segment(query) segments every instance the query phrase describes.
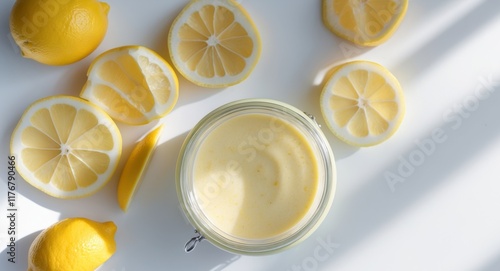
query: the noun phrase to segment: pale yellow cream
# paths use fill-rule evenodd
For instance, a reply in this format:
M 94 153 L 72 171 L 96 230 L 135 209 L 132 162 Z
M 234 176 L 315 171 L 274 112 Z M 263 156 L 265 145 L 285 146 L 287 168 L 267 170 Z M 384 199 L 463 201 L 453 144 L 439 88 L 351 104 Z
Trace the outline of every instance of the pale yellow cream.
M 239 238 L 254 239 L 269 238 L 283 233 L 299 223 L 311 208 L 318 188 L 318 161 L 310 144 L 306 139 L 302 132 L 287 122 L 265 114 L 247 114 L 234 117 L 216 127 L 204 140 L 196 155 L 194 166 L 194 192 L 203 212 L 212 223 L 224 232 Z

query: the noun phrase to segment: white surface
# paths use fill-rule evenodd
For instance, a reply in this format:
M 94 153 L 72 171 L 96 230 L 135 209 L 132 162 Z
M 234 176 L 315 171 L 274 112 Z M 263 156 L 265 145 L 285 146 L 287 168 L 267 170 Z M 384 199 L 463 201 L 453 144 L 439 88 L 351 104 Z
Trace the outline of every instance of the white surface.
M 9 37 L 8 18 L 13 1 L 0 1 L 0 96 L 2 103 L 0 110 L 0 187 L 0 270 L 25 270 L 28 247 L 40 230 L 63 218 L 81 216 L 97 220 L 113 220 L 117 225 L 117 252 L 100 270 L 368 270 L 500 270 L 500 183 L 497 164 L 500 159 L 500 92 L 500 54 L 498 38 L 500 31 L 500 2 L 496 0 L 412 0 L 402 26 L 387 43 L 371 49 L 358 48 L 336 37 L 322 25 L 320 1 L 291 0 L 287 1 L 240 1 L 252 16 L 262 36 L 263 49 L 260 61 L 248 79 L 241 84 L 225 89 L 202 89 L 180 78 L 180 98 L 174 111 L 162 120 L 166 127 L 142 185 L 126 215 L 119 208 L 116 201 L 116 178 L 94 196 L 78 200 L 64 201 L 49 197 L 20 180 L 17 184 L 17 264 L 7 262 L 7 207 L 6 182 L 10 135 L 23 110 L 35 100 L 53 94 L 77 95 L 84 83 L 86 70 L 93 57 L 109 48 L 137 43 L 152 48 L 167 58 L 166 37 L 171 22 L 187 1 L 108 1 L 111 7 L 108 34 L 99 48 L 89 57 L 75 64 L 62 67 L 48 67 L 20 57 Z M 331 211 L 318 231 L 302 244 L 281 254 L 263 257 L 235 256 L 218 249 L 206 241 L 190 254 L 183 253 L 183 245 L 193 234 L 191 226 L 183 219 L 175 193 L 174 174 L 177 155 L 186 134 L 206 113 L 223 104 L 242 98 L 255 97 L 273 98 L 289 103 L 315 115 L 323 123 L 318 106 L 322 73 L 332 65 L 348 59 L 366 59 L 382 63 L 398 77 L 406 94 L 407 114 L 399 131 L 388 141 L 372 148 L 358 149 L 347 146 L 325 130 L 336 156 L 338 175 L 338 189 Z M 123 162 L 135 141 L 151 128 L 153 124 L 139 127 L 120 125 L 124 140 Z M 386 182 L 386 177 L 399 171 L 405 175 L 392 189 Z M 421 151 L 417 143 L 427 144 L 427 154 Z

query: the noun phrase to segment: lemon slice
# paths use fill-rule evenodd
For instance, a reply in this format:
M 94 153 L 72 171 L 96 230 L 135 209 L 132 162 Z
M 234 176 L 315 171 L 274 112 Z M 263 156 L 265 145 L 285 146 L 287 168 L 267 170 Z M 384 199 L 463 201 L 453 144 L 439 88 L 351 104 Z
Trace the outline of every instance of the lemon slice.
M 364 61 L 354 61 L 342 65 L 334 69 L 333 73 L 323 88 L 320 100 L 320 108 L 328 126 L 335 135 L 347 143 L 356 146 L 370 146 L 378 144 L 386 140 L 393 135 L 400 125 L 404 116 L 405 110 L 404 96 L 398 81 L 386 68 L 376 63 Z
M 106 184 L 116 169 L 121 153 L 122 141 L 120 132 L 111 118 L 103 111 L 94 105 L 78 97 L 64 96 L 52 96 L 34 102 L 24 113 L 13 132 L 11 140 L 11 152 L 17 161 L 17 171 L 30 184 L 49 195 L 60 198 L 74 198 L 87 196 L 92 194 Z
M 408 0 L 323 0 L 323 20 L 325 25 L 334 33 L 339 36 L 356 44 L 364 46 L 375 46 L 381 44 L 391 37 L 399 25 L 406 12 L 408 5 Z
M 178 97 L 178 81 L 174 71 L 164 59 L 152 50 L 141 46 L 125 46 L 108 50 L 94 59 L 87 73 L 88 79 L 81 92 L 80 96 L 103 108 L 111 117 L 118 121 L 133 125 L 146 124 L 168 114 L 176 104 Z
M 120 178 L 117 190 L 117 194 L 119 206 L 123 211 L 127 211 L 134 194 L 140 185 L 142 176 L 149 163 L 150 159 L 163 129 L 163 125 L 160 125 L 144 137 L 133 149 L 125 165 Z
M 224 87 L 236 84 L 247 78 L 257 63 L 260 55 L 261 47 L 259 35 L 250 17 L 240 4 L 231 0 L 193 0 L 183 9 L 172 24 L 168 37 L 169 52 L 174 66 L 185 78 L 198 85 L 206 87 Z

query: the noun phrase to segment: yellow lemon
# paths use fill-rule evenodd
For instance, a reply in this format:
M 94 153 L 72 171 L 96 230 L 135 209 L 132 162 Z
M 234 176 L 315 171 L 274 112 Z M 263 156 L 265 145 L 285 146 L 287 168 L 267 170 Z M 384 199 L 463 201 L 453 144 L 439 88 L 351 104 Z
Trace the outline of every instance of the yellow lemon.
M 115 224 L 110 221 L 102 223 L 84 218 L 67 218 L 52 225 L 40 233 L 31 244 L 28 256 L 28 271 L 57 271 L 61 270 L 82 271 L 93 271 L 100 266 L 112 256 L 116 250 L 116 246 L 114 236 L 117 228 Z
M 254 68 L 259 58 L 261 49 L 260 36 L 250 17 L 240 4 L 232 0 L 192 0 L 180 13 L 172 24 L 168 37 L 168 48 L 174 66 L 185 78 L 198 85 L 206 87 L 224 87 L 236 84 L 246 79 Z
M 328 126 L 337 137 L 349 144 L 356 146 L 370 146 L 378 144 L 386 140 L 394 134 L 400 125 L 405 113 L 405 105 L 403 92 L 397 79 L 384 67 L 376 63 L 365 61 L 353 61 L 334 68 L 333 73 L 324 86 L 320 100 L 320 107 L 324 118 Z
M 81 92 L 80 96 L 99 106 L 113 118 L 118 121 L 133 125 L 145 124 L 168 114 L 174 107 L 178 98 L 178 81 L 174 71 L 164 59 L 152 50 L 142 46 L 123 46 L 106 51 L 94 59 L 87 73 L 88 79 Z
M 18 160 L 17 171 L 30 184 L 49 195 L 60 198 L 75 198 L 87 196 L 93 194 L 108 182 L 115 170 L 120 158 L 122 147 L 122 141 L 120 132 L 114 122 L 104 111 L 81 98 L 61 95 L 44 98 L 33 103 L 24 113 L 12 134 L 11 141 L 11 153 Z
M 332 32 L 341 37 L 354 43 L 365 46 L 375 46 L 381 44 L 391 37 L 399 25 L 406 12 L 408 4 L 408 0 L 323 0 L 323 19 L 324 23 Z
M 47 65 L 66 65 L 80 60 L 92 53 L 102 41 L 106 33 L 108 24 L 107 17 L 110 5 L 96 0 L 49 0 L 45 1 L 25 0 L 17 0 L 11 10 L 10 23 L 10 28 L 13 39 L 19 46 L 23 56 Z
M 120 178 L 117 191 L 118 203 L 123 211 L 127 211 L 134 194 L 140 185 L 142 176 L 148 165 L 157 143 L 159 137 L 163 128 L 162 124 L 146 135 L 133 149 L 125 165 Z

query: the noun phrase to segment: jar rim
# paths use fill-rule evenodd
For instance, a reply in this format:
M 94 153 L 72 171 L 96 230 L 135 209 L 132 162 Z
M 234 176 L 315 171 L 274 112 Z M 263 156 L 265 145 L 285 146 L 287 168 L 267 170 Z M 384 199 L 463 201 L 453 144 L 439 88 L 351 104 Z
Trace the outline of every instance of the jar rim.
M 195 229 L 206 239 L 211 243 L 222 249 L 233 253 L 251 255 L 264 255 L 278 252 L 294 245 L 305 239 L 316 229 L 326 216 L 332 203 L 336 187 L 336 168 L 333 153 L 329 144 L 320 127 L 310 115 L 286 103 L 270 99 L 242 99 L 225 104 L 213 110 L 200 120 L 188 134 L 181 148 L 177 162 L 176 175 L 176 187 L 180 204 L 187 218 Z M 214 129 L 214 125 L 222 123 L 224 119 L 248 113 L 254 113 L 259 112 L 269 112 L 294 121 L 294 126 L 303 132 L 307 132 L 307 136 L 312 140 L 311 145 L 318 150 L 318 164 L 321 168 L 323 176 L 319 181 L 322 187 L 321 196 L 316 195 L 317 205 L 307 220 L 294 228 L 291 234 L 287 231 L 271 238 L 263 239 L 241 239 L 237 240 L 228 238 L 222 232 L 217 232 L 201 214 L 192 189 L 192 178 L 189 178 L 188 170 L 192 169 L 192 160 L 196 155 L 191 151 L 199 144 L 203 134 L 209 133 L 210 129 Z

